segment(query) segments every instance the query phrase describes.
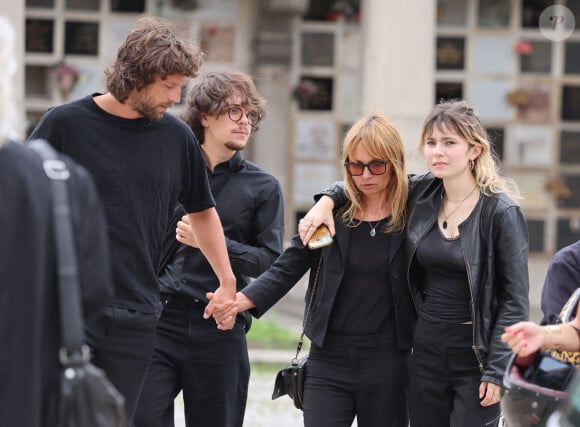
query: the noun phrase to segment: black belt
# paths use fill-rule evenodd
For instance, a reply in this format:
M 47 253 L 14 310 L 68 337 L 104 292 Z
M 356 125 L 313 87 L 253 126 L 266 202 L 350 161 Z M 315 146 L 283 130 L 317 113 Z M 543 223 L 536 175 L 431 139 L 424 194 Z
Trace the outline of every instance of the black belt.
M 324 340 L 324 346 L 339 347 L 367 347 L 390 346 L 397 344 L 396 337 L 394 333 L 370 335 L 341 335 L 329 333 Z
M 195 307 L 200 307 L 205 310 L 205 302 L 193 297 L 187 295 L 176 293 L 160 293 L 160 299 L 163 305 L 171 304 L 173 306 L 186 307 L 190 308 Z

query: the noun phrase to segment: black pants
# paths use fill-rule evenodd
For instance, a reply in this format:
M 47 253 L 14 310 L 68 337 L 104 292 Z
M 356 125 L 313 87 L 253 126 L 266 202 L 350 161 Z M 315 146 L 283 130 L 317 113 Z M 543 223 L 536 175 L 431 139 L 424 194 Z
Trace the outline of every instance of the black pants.
M 411 362 L 409 411 L 410 410 L 411 427 L 479 427 L 492 427 L 497 426 L 500 410 L 500 404 L 484 407 L 480 405 L 479 390 L 481 375 L 475 355 L 472 349 L 472 324 L 441 323 L 437 324 L 425 320 L 420 317 L 415 330 L 413 358 Z
M 357 337 L 341 337 L 331 336 L 326 339 L 323 348 L 312 345 L 309 356 L 304 395 L 304 423 L 306 427 L 350 427 L 356 415 L 358 427 L 408 427 L 407 399 L 408 393 L 408 368 L 409 352 L 401 352 L 396 349 L 392 338 L 371 336 Z
M 93 352 L 93 363 L 105 371 L 108 377 L 117 389 L 125 397 L 125 406 L 128 420 L 132 420 L 153 350 L 153 338 L 158 315 L 116 307 L 107 306 L 96 320 L 87 325 L 87 341 Z
M 152 361 L 149 367 L 135 416 L 135 426 L 140 427 L 174 427 L 174 399 L 182 389 L 183 393 L 186 425 L 198 427 L 242 427 L 245 410 L 250 371 L 244 323 L 236 320 L 234 328 L 228 331 L 218 330 L 213 319 L 203 319 L 204 304 L 184 296 L 163 296 L 164 308 L 156 330 L 156 342 Z

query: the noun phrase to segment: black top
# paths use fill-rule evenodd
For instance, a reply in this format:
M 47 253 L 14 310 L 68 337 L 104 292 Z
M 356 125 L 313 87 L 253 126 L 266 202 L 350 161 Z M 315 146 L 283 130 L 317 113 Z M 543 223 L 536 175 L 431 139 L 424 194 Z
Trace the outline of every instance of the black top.
M 160 312 L 161 308 L 156 272 L 159 265 L 162 239 L 166 229 L 169 216 L 179 201 L 188 212 L 202 211 L 214 205 L 205 170 L 205 163 L 199 147 L 191 130 L 184 122 L 167 113 L 159 120 L 139 119 L 125 119 L 109 114 L 97 106 L 90 95 L 83 99 L 50 109 L 39 122 L 30 138 L 45 138 L 58 150 L 68 155 L 85 167 L 92 173 L 105 209 L 111 246 L 115 292 L 112 305 L 154 313 Z
M 423 280 L 423 288 L 426 294 L 424 303 L 421 309 L 420 316 L 428 321 L 441 321 L 459 323 L 471 321 L 470 310 L 470 294 L 465 262 L 459 237 L 449 239 L 442 234 L 437 221 L 417 249 L 417 261 L 424 271 Z
M 344 335 L 364 335 L 394 333 L 393 304 L 393 299 L 390 280 L 390 247 L 391 235 L 379 231 L 384 224 L 384 219 L 378 224 L 373 221 L 372 226 L 376 226 L 376 235 L 372 238 L 370 234 L 371 228 L 369 222 L 365 221 L 350 230 L 350 243 L 346 260 L 344 274 L 332 310 L 329 328 L 329 333 Z
M 244 159 L 238 151 L 229 161 L 217 165 L 212 172 L 208 171 L 210 184 L 215 197 L 217 210 L 224 228 L 228 252 L 233 271 L 236 276 L 238 290 L 246 286 L 249 277 L 256 277 L 266 270 L 282 252 L 284 225 L 284 207 L 282 191 L 277 179 L 256 165 Z M 170 293 L 177 292 L 206 302 L 205 292 L 215 291 L 219 282 L 209 263 L 199 249 L 179 244 L 175 239 L 175 225 L 181 214 L 176 214 L 168 226 L 163 249 L 163 258 L 169 262 L 160 275 L 161 291 Z
M 0 426 L 43 427 L 43 406 L 47 399 L 50 381 L 59 372 L 58 351 L 61 342 L 57 290 L 51 189 L 49 180 L 42 168 L 42 158 L 22 144 L 12 142 L 0 147 L 0 340 L 3 350 L 0 354 Z M 63 157 L 71 174 L 68 183 L 71 214 L 77 254 L 79 282 L 85 320 L 100 312 L 112 292 L 110 260 L 104 215 L 95 187 L 87 171 Z

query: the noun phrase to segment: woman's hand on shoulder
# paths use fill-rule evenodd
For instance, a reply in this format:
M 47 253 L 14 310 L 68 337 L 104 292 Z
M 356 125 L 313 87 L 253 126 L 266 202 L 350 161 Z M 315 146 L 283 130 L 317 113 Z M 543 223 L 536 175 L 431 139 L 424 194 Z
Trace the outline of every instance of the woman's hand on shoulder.
M 316 229 L 322 224 L 326 224 L 328 227 L 332 236 L 335 236 L 335 228 L 333 214 L 334 203 L 331 197 L 327 196 L 322 196 L 319 201 L 315 204 L 299 222 L 298 231 L 303 244 L 306 246 Z

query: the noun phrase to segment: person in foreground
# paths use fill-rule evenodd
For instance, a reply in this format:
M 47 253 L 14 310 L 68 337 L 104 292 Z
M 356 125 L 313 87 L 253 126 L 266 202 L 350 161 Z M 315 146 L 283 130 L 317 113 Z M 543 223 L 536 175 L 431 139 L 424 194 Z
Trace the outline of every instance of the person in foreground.
M 48 427 L 45 418 L 50 392 L 57 389 L 60 371 L 59 350 L 62 344 L 59 311 L 59 304 L 51 182 L 44 171 L 42 158 L 35 152 L 19 142 L 14 111 L 18 111 L 11 89 L 14 84 L 13 77 L 16 70 L 17 58 L 14 48 L 15 35 L 10 22 L 0 15 L 0 265 L 0 340 L 2 347 L 0 354 L 0 426 Z M 94 183 L 86 170 L 65 156 L 58 156 L 65 163 L 70 175 L 67 180 L 73 233 L 77 251 L 78 271 L 83 314 L 86 321 L 98 314 L 112 294 L 112 279 L 108 243 L 104 213 Z
M 453 427 L 498 425 L 500 411 L 499 402 L 502 377 L 511 353 L 500 340 L 504 328 L 516 320 L 527 320 L 529 311 L 528 248 L 527 224 L 521 209 L 514 201 L 519 195 L 515 184 L 499 175 L 486 132 L 472 108 L 464 100 L 439 103 L 427 117 L 422 127 L 419 147 L 425 157 L 430 174 L 411 177 L 406 236 L 407 266 L 409 285 L 418 315 L 410 373 L 410 417 L 412 427 L 449 426 Z M 335 202 L 340 205 L 343 198 L 340 184 L 322 193 L 336 198 L 324 197 L 306 216 L 299 229 L 303 241 L 307 242 L 311 235 L 310 223 L 316 226 L 324 221 L 332 229 L 330 210 Z
M 328 247 L 312 250 L 302 244 L 298 235 L 293 238 L 291 244 L 269 269 L 238 294 L 238 309 L 243 310 L 252 309 L 253 314 L 261 316 L 292 288 L 310 268 L 310 279 L 305 300 L 309 301 L 315 285 L 314 296 L 304 331 L 311 341 L 304 391 L 304 426 L 309 427 L 348 427 L 356 416 L 359 427 L 380 427 L 387 422 L 394 427 L 406 427 L 408 423 L 407 398 L 408 380 L 406 374 L 408 366 L 415 315 L 404 277 L 404 250 L 402 236 L 406 215 L 405 205 L 408 189 L 402 142 L 396 128 L 381 114 L 369 114 L 357 121 L 346 134 L 343 147 L 343 173 L 346 183 L 347 204 L 337 213 L 335 242 Z
M 215 291 L 219 284 L 218 279 L 198 247 L 182 208 L 178 205 L 169 224 L 164 243 L 159 279 L 164 307 L 156 331 L 156 345 L 136 413 L 135 422 L 137 427 L 174 426 L 174 399 L 182 390 L 186 425 L 201 427 L 242 427 L 248 391 L 250 368 L 245 334 L 251 324 L 251 315 L 241 312 L 231 332 L 217 330 L 211 321 L 202 317 L 207 302 L 206 293 Z M 282 252 L 284 228 L 284 210 L 282 190 L 276 178 L 242 157 L 241 152 L 265 115 L 265 100 L 259 95 L 251 78 L 241 72 L 212 72 L 205 75 L 190 92 L 183 118 L 198 137 L 207 166 L 210 183 L 226 238 L 231 263 L 237 278 L 237 289 L 245 287 L 251 277 L 256 277 L 267 269 Z
M 235 300 L 235 278 L 230 265 L 223 232 L 209 185 L 203 156 L 191 130 L 185 123 L 167 112 L 168 108 L 180 100 L 181 90 L 188 78 L 196 76 L 202 60 L 201 52 L 178 34 L 173 26 L 162 18 L 144 17 L 139 19 L 119 48 L 114 63 L 106 72 L 107 94 L 95 94 L 51 109 L 42 117 L 29 139 L 46 138 L 56 149 L 68 155 L 88 169 L 94 178 L 105 209 L 113 266 L 114 296 L 98 320 L 87 325 L 88 341 L 93 351 L 94 363 L 104 371 L 124 397 L 128 421 L 132 419 L 153 350 L 154 330 L 162 308 L 156 274 L 160 261 L 162 241 L 170 215 L 179 201 L 188 214 L 198 244 L 218 277 L 220 285 L 205 315 L 211 315 L 213 303 Z

